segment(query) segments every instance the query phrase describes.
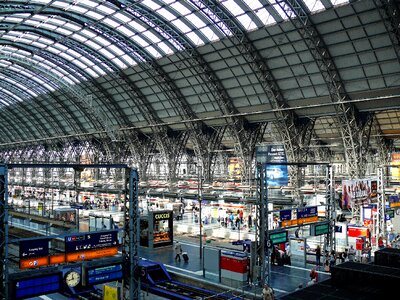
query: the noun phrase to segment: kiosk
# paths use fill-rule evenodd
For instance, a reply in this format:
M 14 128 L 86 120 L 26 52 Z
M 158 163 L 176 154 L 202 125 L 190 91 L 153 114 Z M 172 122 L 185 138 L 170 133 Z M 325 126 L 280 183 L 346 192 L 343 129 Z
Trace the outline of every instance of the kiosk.
M 147 215 L 142 216 L 140 220 L 140 245 L 151 248 L 156 248 L 160 247 L 169 246 L 173 244 L 173 210 L 164 210 L 162 211 L 149 211 Z

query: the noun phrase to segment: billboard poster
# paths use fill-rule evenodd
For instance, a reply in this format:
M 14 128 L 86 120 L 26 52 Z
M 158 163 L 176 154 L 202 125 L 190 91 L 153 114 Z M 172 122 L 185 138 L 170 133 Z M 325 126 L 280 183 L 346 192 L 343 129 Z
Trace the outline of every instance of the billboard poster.
M 376 198 L 377 194 L 377 181 L 368 179 L 356 179 L 352 180 L 342 180 L 342 190 L 341 209 L 350 209 L 353 205 L 357 205 L 370 204 L 372 199 Z
M 390 174 L 392 178 L 392 180 L 400 180 L 400 153 L 392 153 L 391 156 L 391 165 L 395 166 L 399 166 L 397 167 L 391 167 L 390 170 Z
M 242 159 L 238 157 L 230 157 L 228 161 L 228 171 L 229 177 L 235 179 L 240 178 L 241 174 L 242 164 L 243 166 Z
M 267 182 L 268 186 L 284 186 L 288 184 L 288 169 L 287 165 L 279 165 L 279 163 L 287 163 L 286 156 L 284 145 L 265 145 L 262 152 L 259 151 L 259 155 L 262 153 L 263 160 L 265 160 L 265 163 L 274 163 L 274 165 L 266 165 L 266 172 Z

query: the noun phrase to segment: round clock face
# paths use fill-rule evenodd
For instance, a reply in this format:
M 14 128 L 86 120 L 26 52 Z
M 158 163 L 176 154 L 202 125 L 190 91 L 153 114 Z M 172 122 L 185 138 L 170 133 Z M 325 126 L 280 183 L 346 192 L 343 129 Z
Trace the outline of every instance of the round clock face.
M 74 271 L 70 271 L 65 274 L 65 280 L 66 284 L 70 287 L 76 287 L 80 282 L 81 276 L 78 272 Z

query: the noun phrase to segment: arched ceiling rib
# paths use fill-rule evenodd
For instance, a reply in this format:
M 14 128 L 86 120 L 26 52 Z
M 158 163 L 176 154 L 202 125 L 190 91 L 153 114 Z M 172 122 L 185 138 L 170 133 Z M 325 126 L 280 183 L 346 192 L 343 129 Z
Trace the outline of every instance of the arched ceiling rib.
M 330 138 L 338 138 L 338 128 L 332 128 L 332 135 L 324 135 L 330 125 L 324 119 L 331 119 L 334 114 L 336 103 L 329 104 L 329 94 L 320 69 L 298 28 L 291 25 L 287 16 L 277 1 L 256 0 L 248 1 L 239 0 L 203 1 L 198 0 L 94 1 L 65 1 L 34 0 L 3 2 L 0 7 L 0 76 L 10 78 L 6 83 L 14 86 L 2 85 L 0 101 L 12 101 L 17 116 L 24 116 L 26 111 L 32 111 L 33 117 L 23 117 L 18 126 L 8 125 L 3 142 L 43 139 L 59 135 L 97 133 L 104 136 L 104 126 L 88 107 L 76 100 L 61 83 L 53 80 L 53 75 L 93 98 L 93 103 L 104 111 L 114 128 L 128 128 L 146 133 L 168 129 L 189 130 L 224 125 L 226 118 L 206 119 L 230 114 L 249 123 L 270 122 L 280 115 L 267 100 L 278 96 L 287 104 L 276 108 L 303 107 L 292 111 L 301 118 L 323 117 L 315 122 L 313 138 L 322 138 L 316 145 L 331 145 Z M 373 0 L 357 2 L 318 0 L 298 0 L 305 16 L 310 19 L 326 44 L 349 99 L 358 99 L 400 94 L 400 84 L 397 80 L 400 74 L 399 61 L 393 48 L 395 42 L 387 24 L 394 24 L 387 14 L 380 17 Z M 355 107 L 361 111 L 375 110 L 377 122 L 382 125 L 397 118 L 383 111 L 399 108 L 400 104 L 379 101 L 356 102 Z M 0 115 L 10 121 L 15 120 L 6 104 Z M 243 52 L 229 39 L 242 36 Z M 262 75 L 259 62 L 267 62 L 269 75 Z M 18 57 L 30 59 L 31 66 L 18 62 Z M 14 55 L 14 65 L 9 64 L 4 57 Z M 275 80 L 271 94 L 271 82 L 264 83 L 262 77 Z M 343 151 L 343 146 L 332 146 L 334 151 Z M 322 107 L 304 107 L 322 102 Z M 66 120 L 67 115 L 71 116 L 76 124 Z M 387 8 L 396 8 L 389 0 Z M 20 72 L 23 77 L 16 77 L 16 72 Z M 255 51 L 245 46 L 253 45 Z M 42 71 L 36 70 L 32 66 L 40 67 Z

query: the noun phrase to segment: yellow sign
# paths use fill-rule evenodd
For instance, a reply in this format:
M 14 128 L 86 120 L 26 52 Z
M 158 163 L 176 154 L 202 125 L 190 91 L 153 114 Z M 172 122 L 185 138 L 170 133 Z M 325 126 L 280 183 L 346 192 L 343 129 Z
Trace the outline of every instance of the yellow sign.
M 103 287 L 103 300 L 119 300 L 119 287 L 116 287 L 105 285 Z

